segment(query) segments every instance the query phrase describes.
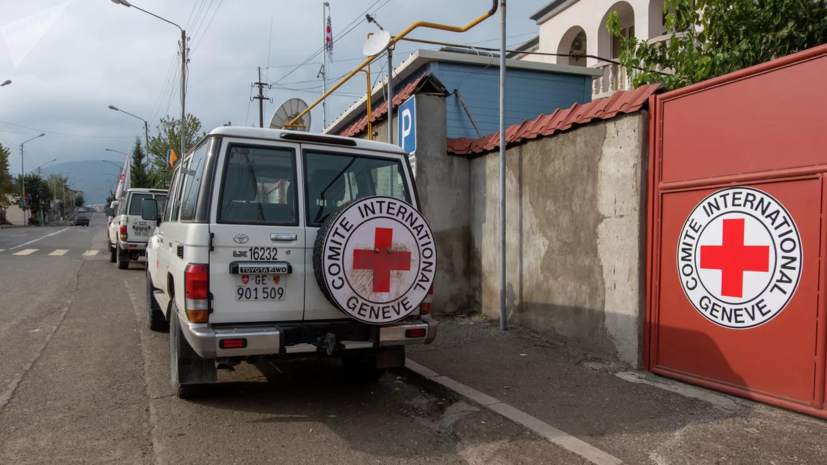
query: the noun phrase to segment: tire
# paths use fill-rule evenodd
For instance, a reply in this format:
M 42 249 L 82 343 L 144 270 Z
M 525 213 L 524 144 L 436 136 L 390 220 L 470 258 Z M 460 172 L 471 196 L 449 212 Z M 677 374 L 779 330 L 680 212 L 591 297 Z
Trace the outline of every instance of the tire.
M 318 286 L 324 296 L 333 306 L 339 308 L 335 300 L 330 294 L 325 283 L 325 278 L 323 266 L 324 250 L 324 245 L 325 239 L 341 214 L 353 203 L 362 199 L 356 199 L 348 202 L 341 206 L 327 217 L 318 230 L 315 242 L 314 241 L 312 258 L 314 275 Z
M 129 265 L 129 260 L 123 260 L 124 253 L 121 251 L 119 246 L 116 246 L 116 248 L 115 252 L 116 256 L 117 268 L 121 270 L 125 270 L 128 269 Z
M 162 310 L 156 299 L 154 297 L 154 292 L 157 288 L 154 288 L 148 268 L 147 267 L 146 276 L 147 307 L 148 323 L 149 329 L 153 331 L 162 332 L 169 329 L 169 324 L 165 318 Z
M 212 365 L 212 373 L 199 373 L 209 378 L 211 374 L 214 383 L 215 371 L 214 361 L 201 358 L 192 348 L 186 340 L 180 327 L 176 306 L 174 300 L 170 305 L 170 324 L 169 349 L 170 383 L 177 397 L 183 399 L 190 399 L 203 393 L 206 388 L 206 384 L 181 384 L 181 378 L 187 376 L 192 369 L 207 371 Z
M 349 380 L 357 382 L 370 383 L 375 383 L 386 373 L 386 368 L 376 368 L 376 357 L 365 357 L 363 358 L 345 358 L 341 360 L 345 371 L 345 377 Z
M 109 245 L 109 261 L 112 263 L 116 263 L 117 259 L 117 250 L 110 242 Z

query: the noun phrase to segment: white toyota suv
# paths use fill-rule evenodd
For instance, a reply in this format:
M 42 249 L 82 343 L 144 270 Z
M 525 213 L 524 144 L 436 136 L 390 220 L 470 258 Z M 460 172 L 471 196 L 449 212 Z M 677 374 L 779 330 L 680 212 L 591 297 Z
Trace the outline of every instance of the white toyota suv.
M 145 254 L 146 245 L 155 227 L 154 221 L 146 221 L 141 218 L 141 202 L 145 199 L 155 199 L 160 206 L 166 205 L 167 190 L 137 188 L 128 190 L 117 206 L 117 212 L 112 208 L 107 209 L 107 214 L 113 217 L 109 223 L 108 232 L 108 245 L 110 262 L 117 263 L 118 269 L 127 269 L 131 261 L 136 261 Z
M 332 136 L 268 129 L 225 127 L 215 129 L 178 163 L 173 174 L 169 200 L 162 212 L 151 198 L 143 201 L 142 218 L 158 224 L 147 248 L 147 308 L 149 328 L 156 331 L 169 328 L 171 381 L 179 397 L 188 397 L 216 379 L 216 370 L 269 357 L 285 361 L 327 356 L 341 359 L 346 373 L 356 379 L 375 380 L 388 368 L 405 365 L 405 344 L 430 344 L 437 335 L 438 323 L 429 317 L 437 253 L 429 227 L 418 211 L 418 197 L 406 153 L 394 145 Z

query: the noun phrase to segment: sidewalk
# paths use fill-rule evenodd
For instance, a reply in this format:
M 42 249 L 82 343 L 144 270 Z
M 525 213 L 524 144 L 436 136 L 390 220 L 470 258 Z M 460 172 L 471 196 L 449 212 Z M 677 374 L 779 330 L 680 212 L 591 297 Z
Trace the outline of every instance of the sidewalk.
M 503 402 L 627 463 L 684 464 L 750 464 L 827 463 L 827 422 L 814 418 L 710 391 L 641 372 L 629 371 L 622 365 L 605 362 L 580 352 L 552 343 L 520 329 L 512 329 L 505 333 L 480 317 L 450 319 L 442 318 L 438 338 L 431 346 L 409 346 L 407 357 L 416 363 Z

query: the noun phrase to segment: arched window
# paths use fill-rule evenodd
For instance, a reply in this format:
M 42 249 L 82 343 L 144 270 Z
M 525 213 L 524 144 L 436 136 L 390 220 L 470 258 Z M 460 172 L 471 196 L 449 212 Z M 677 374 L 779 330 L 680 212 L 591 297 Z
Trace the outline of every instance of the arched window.
M 620 56 L 621 50 L 620 39 L 610 35 L 605 26 L 608 17 L 611 12 L 617 12 L 620 19 L 621 36 L 628 37 L 635 37 L 635 20 L 634 11 L 631 5 L 624 1 L 620 1 L 611 6 L 606 12 L 601 20 L 598 36 L 598 56 L 616 59 Z
M 557 56 L 557 64 L 565 64 L 575 66 L 586 67 L 587 39 L 586 34 L 583 28 L 578 26 L 573 26 L 563 36 L 558 46 L 557 53 L 563 55 L 573 55 L 571 56 Z

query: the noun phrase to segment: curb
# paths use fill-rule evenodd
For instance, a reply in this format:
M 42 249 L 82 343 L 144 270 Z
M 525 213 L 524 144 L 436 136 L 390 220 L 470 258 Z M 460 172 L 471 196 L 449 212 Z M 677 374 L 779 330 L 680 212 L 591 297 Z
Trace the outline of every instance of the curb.
M 597 465 L 619 465 L 624 463 L 619 459 L 581 440 L 499 400 L 440 374 L 406 357 L 406 364 L 403 370 L 422 380 L 427 384 L 435 384 L 439 387 L 447 389 L 489 410 L 525 427 L 550 442 Z

